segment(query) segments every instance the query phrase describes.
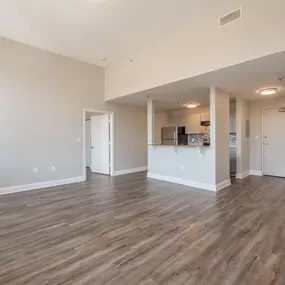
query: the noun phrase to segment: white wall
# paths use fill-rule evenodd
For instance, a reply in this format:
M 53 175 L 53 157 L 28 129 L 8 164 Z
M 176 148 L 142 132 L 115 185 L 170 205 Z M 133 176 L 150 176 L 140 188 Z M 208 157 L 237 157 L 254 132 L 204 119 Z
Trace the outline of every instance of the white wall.
M 85 124 L 85 132 L 86 138 L 85 142 L 86 148 L 86 167 L 91 167 L 91 120 L 87 120 Z
M 166 111 L 159 110 L 155 110 L 155 144 L 161 144 L 161 128 L 167 126 L 168 126 L 169 121 L 168 118 L 168 112 Z
M 261 171 L 262 169 L 262 123 L 261 125 L 262 119 L 262 115 L 261 111 L 265 109 L 285 107 L 285 97 L 268 98 L 264 97 L 257 101 L 253 101 L 249 103 L 250 117 L 250 170 Z M 278 128 L 283 128 L 283 126 L 271 126 Z
M 0 188 L 11 186 L 82 176 L 83 160 L 82 140 L 78 144 L 77 137 L 82 137 L 83 131 L 83 108 L 99 110 L 109 110 L 114 112 L 114 149 L 115 153 L 114 164 L 115 170 L 121 170 L 145 166 L 147 165 L 147 126 L 146 111 L 138 108 L 113 106 L 104 102 L 104 70 L 98 67 L 36 49 L 10 41 L 1 41 L 0 50 L 0 128 L 1 132 L 0 149 Z M 33 167 L 39 167 L 39 173 L 33 173 Z M 51 171 L 52 165 L 56 165 L 56 172 Z
M 236 102 L 236 133 L 237 139 L 236 143 L 237 159 L 237 175 L 245 173 L 249 171 L 250 170 L 249 155 L 249 138 L 246 137 L 246 121 L 250 119 L 249 112 L 249 102 L 245 100 L 241 99 L 237 99 Z
M 158 39 L 134 55 L 130 55 L 132 62 L 125 58 L 107 68 L 106 81 L 106 99 L 110 99 L 133 93 L 212 71 L 254 59 L 285 50 L 285 42 L 284 33 L 285 19 L 284 15 L 285 5 L 285 0 L 234 0 L 215 3 L 205 10 L 203 17 L 199 17 L 197 21 L 193 23 L 189 17 L 189 23 L 174 33 L 169 33 L 166 37 Z M 243 19 L 222 28 L 218 28 L 218 19 L 226 14 L 235 10 L 243 5 Z

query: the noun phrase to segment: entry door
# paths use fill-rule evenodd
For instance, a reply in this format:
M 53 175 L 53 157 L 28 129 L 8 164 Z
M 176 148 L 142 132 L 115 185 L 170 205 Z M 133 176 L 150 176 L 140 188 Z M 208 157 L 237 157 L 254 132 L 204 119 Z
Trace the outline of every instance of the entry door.
M 96 173 L 105 174 L 110 175 L 110 147 L 109 140 L 110 136 L 109 117 L 108 113 L 103 115 L 93 116 L 91 118 L 91 172 Z
M 274 176 L 285 177 L 285 151 L 284 147 L 285 141 L 285 133 L 284 129 L 285 123 L 285 112 L 281 112 L 278 110 L 267 110 L 263 112 L 263 175 L 270 175 Z

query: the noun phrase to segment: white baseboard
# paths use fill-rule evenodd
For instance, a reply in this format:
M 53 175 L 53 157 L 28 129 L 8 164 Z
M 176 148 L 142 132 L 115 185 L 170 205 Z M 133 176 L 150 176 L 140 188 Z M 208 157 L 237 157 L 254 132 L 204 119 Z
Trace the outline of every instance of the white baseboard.
M 153 173 L 148 173 L 147 177 L 150 178 L 165 181 L 183 185 L 192 187 L 206 190 L 213 191 L 215 192 L 220 190 L 231 185 L 231 180 L 229 179 L 222 182 L 216 185 L 208 183 L 203 183 L 195 181 L 188 180 L 179 178 L 171 177 Z
M 250 171 L 247 171 L 243 173 L 236 173 L 236 178 L 239 179 L 244 179 L 250 175 Z
M 231 185 L 231 180 L 229 179 L 224 181 L 223 181 L 220 183 L 216 185 L 216 189 L 214 190 L 219 191 Z
M 215 185 L 213 185 L 209 183 L 203 183 L 195 181 L 188 180 L 179 178 L 162 175 L 154 173 L 148 173 L 147 176 L 148 178 L 160 180 L 164 181 L 178 184 L 192 187 L 197 188 L 203 189 L 211 191 L 215 191 Z
M 114 171 L 111 176 L 117 176 L 127 174 L 134 173 L 138 172 L 147 171 L 148 167 L 147 169 L 147 166 L 145 166 L 143 167 L 134 168 L 130 169 L 126 169 L 122 170 Z
M 83 182 L 85 181 L 83 176 L 78 176 L 80 177 L 76 177 L 70 178 L 57 180 L 51 181 L 47 181 L 43 182 L 35 183 L 24 185 L 12 186 L 10 187 L 0 188 L 0 195 L 4 195 L 7 194 L 20 192 L 33 190 L 52 187 L 63 185 L 71 184 L 76 183 Z
M 261 170 L 250 170 L 250 175 L 263 176 L 263 174 Z

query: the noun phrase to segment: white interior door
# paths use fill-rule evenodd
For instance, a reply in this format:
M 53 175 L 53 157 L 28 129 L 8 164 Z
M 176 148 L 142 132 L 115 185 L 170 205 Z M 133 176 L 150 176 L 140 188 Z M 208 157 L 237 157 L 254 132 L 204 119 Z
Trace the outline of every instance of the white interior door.
M 89 120 L 85 122 L 85 130 L 86 138 L 85 143 L 86 143 L 85 147 L 86 151 L 86 167 L 91 167 L 91 121 Z
M 285 136 L 285 132 L 283 129 L 285 125 L 285 112 L 279 112 L 279 110 L 267 110 L 263 112 L 263 175 L 270 175 L 274 176 L 285 177 L 285 152 L 284 148 Z
M 109 114 L 102 114 L 104 115 L 92 116 L 91 119 L 91 172 L 110 175 L 110 145 L 109 143 L 110 139 Z

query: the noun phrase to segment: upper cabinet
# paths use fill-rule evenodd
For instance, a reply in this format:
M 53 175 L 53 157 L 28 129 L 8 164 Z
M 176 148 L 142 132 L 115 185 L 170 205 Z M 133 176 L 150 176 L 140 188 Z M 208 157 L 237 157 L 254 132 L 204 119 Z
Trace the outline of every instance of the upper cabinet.
M 210 108 L 206 106 L 204 107 L 199 107 L 194 110 L 185 109 L 181 110 L 177 110 L 170 112 L 169 113 L 169 126 L 185 126 L 186 128 L 186 133 L 189 134 L 193 134 L 204 133 L 205 129 L 205 127 L 201 127 L 201 121 L 210 121 Z
M 200 133 L 201 131 L 201 114 L 189 114 L 188 116 L 187 114 L 186 125 L 186 133 Z
M 201 116 L 201 121 L 210 121 L 210 114 L 208 113 L 202 113 Z

